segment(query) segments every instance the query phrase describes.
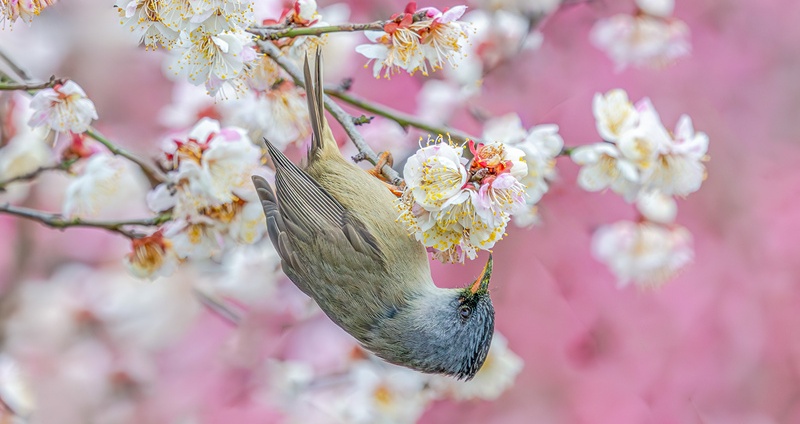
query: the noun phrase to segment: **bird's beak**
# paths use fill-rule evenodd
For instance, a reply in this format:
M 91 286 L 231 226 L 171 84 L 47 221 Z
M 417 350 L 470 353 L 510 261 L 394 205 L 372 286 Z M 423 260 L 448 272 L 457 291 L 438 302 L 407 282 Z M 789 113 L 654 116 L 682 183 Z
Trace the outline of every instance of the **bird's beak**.
M 481 274 L 471 287 L 470 291 L 473 295 L 480 291 L 483 292 L 487 291 L 491 276 L 493 263 L 492 256 L 490 253 L 489 257 L 485 266 Z

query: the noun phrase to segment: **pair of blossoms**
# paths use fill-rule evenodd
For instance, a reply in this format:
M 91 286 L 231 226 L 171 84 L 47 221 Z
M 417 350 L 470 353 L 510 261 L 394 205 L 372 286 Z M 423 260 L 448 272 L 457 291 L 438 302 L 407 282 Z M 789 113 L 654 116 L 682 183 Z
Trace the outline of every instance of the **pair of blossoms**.
M 642 285 L 657 285 L 667 280 L 692 260 L 691 234 L 684 228 L 674 223 L 678 211 L 674 197 L 685 197 L 699 189 L 706 176 L 705 164 L 709 139 L 705 133 L 695 132 L 690 118 L 684 114 L 679 119 L 674 132 L 667 131 L 649 99 L 643 99 L 633 105 L 623 90 L 612 90 L 604 95 L 596 94 L 593 104 L 597 130 L 605 142 L 575 148 L 570 155 L 573 161 L 583 166 L 578 175 L 578 185 L 589 191 L 600 191 L 608 189 L 620 195 L 629 203 L 635 202 L 641 216 L 638 222 L 622 221 L 598 229 L 593 238 L 593 254 L 607 264 L 618 278 L 620 286 L 633 282 Z
M 373 73 L 376 78 L 382 75 L 387 78 L 402 69 L 412 74 L 418 71 L 427 76 L 429 68 L 433 71 L 441 69 L 446 62 L 453 66 L 460 60 L 458 54 L 467 42 L 468 36 L 466 30 L 467 23 L 458 21 L 468 8 L 462 5 L 452 7 L 443 11 L 433 7 L 416 10 L 416 2 L 410 2 L 403 13 L 393 15 L 382 31 L 366 31 L 365 36 L 374 43 L 356 46 L 356 51 L 374 62 Z

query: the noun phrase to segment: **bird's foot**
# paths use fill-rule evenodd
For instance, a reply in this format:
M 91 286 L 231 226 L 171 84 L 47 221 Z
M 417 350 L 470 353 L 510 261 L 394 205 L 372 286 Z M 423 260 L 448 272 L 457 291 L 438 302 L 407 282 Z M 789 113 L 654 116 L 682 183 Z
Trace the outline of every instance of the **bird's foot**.
M 384 165 L 393 166 L 393 157 L 391 153 L 387 151 L 379 153 L 378 161 L 372 169 L 366 170 L 369 174 L 381 180 L 396 197 L 400 197 L 403 193 L 404 183 L 396 185 L 386 179 L 386 178 L 382 173 L 382 169 Z

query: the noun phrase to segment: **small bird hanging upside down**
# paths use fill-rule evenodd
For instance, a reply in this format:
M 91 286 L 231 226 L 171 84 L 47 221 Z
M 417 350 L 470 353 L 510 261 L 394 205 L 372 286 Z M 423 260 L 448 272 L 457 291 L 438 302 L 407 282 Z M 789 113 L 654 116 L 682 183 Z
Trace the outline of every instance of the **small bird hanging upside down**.
M 270 239 L 280 255 L 284 272 L 305 293 L 313 298 L 330 319 L 354 337 L 367 349 L 389 362 L 424 372 L 452 375 L 460 379 L 471 379 L 484 364 L 494 331 L 494 310 L 488 290 L 492 267 L 491 255 L 479 279 L 463 289 L 441 289 L 433 284 L 427 253 L 424 246 L 409 235 L 404 225 L 398 222 L 394 196 L 381 181 L 347 161 L 340 153 L 324 115 L 321 57 L 317 50 L 314 80 L 306 57 L 305 66 L 305 85 L 313 134 L 306 167 L 302 170 L 266 140 L 267 147 L 276 169 L 275 191 L 262 177 L 252 176 L 264 209 Z

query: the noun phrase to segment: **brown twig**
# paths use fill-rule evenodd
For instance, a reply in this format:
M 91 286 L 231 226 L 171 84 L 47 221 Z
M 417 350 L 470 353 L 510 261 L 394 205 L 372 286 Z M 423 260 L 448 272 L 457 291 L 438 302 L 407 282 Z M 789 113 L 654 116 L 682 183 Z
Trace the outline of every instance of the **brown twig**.
M 309 27 L 261 26 L 253 26 L 248 29 L 249 32 L 258 36 L 263 40 L 277 40 L 283 38 L 301 36 L 317 36 L 328 33 L 337 32 L 374 31 L 382 31 L 385 24 L 392 21 L 378 21 L 370 23 L 352 23 L 337 25 Z
M 15 206 L 5 204 L 0 206 L 0 213 L 4 213 L 35 221 L 52 228 L 61 229 L 72 227 L 79 227 L 98 228 L 121 234 L 132 239 L 142 237 L 140 233 L 126 229 L 126 227 L 135 226 L 148 226 L 146 227 L 158 226 L 171 219 L 170 214 L 164 214 L 151 218 L 134 220 L 112 221 L 96 221 L 86 220 L 79 218 L 66 218 L 59 214 L 48 213 L 28 208 Z
M 11 91 L 15 90 L 30 91 L 35 91 L 44 89 L 48 88 L 52 88 L 58 85 L 64 84 L 67 80 L 63 78 L 57 78 L 52 75 L 48 82 L 34 83 L 29 82 L 23 83 L 0 83 L 0 91 Z
M 26 181 L 34 179 L 44 172 L 55 170 L 67 171 L 74 164 L 76 160 L 69 160 L 53 165 L 41 167 L 29 173 L 10 178 L 0 182 L 0 192 L 5 191 L 7 186 L 12 183 Z

